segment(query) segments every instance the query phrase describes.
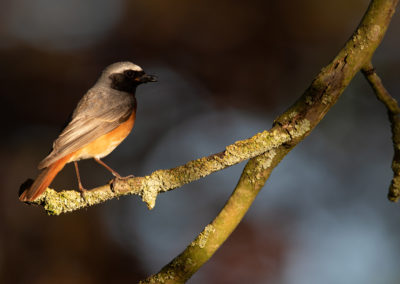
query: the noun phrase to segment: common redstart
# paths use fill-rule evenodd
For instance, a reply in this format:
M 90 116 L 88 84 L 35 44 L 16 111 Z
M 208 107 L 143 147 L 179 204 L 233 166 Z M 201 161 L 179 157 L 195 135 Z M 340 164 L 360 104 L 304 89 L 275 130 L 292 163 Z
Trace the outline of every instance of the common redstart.
M 109 66 L 104 70 L 96 83 L 81 99 L 73 112 L 70 120 L 59 136 L 53 143 L 53 147 L 51 153 L 39 163 L 38 168 L 42 170 L 34 182 L 19 197 L 21 201 L 29 202 L 38 198 L 51 183 L 59 171 L 63 169 L 66 163 L 74 162 L 80 191 L 85 190 L 81 182 L 77 161 L 92 158 L 107 169 L 117 178 L 122 178 L 119 174 L 104 163 L 101 159 L 110 153 L 126 138 L 134 126 L 137 105 L 135 94 L 137 86 L 144 83 L 157 81 L 155 76 L 147 75 L 141 67 L 130 62 L 118 62 Z

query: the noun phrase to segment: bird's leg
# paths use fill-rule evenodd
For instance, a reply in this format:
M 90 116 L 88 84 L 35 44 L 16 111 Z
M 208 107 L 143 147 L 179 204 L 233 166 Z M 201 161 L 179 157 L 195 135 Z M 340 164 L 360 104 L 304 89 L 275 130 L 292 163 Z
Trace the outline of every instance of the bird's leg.
M 115 171 L 110 167 L 104 163 L 104 162 L 97 158 L 94 158 L 94 160 L 98 163 L 103 166 L 113 174 L 115 178 L 111 180 L 110 180 L 109 184 L 112 191 L 115 192 L 115 184 L 116 180 L 122 180 L 134 177 L 134 175 L 130 175 L 125 177 L 123 177 Z
M 104 162 L 97 158 L 94 158 L 95 161 L 106 168 L 109 171 L 116 177 L 120 179 L 122 179 L 121 175 L 115 171 L 110 167 L 104 163 Z
M 84 199 L 83 193 L 87 191 L 88 190 L 84 188 L 81 182 L 81 181 L 78 165 L 77 161 L 74 161 L 74 164 L 77 177 L 78 181 L 78 186 L 82 196 Z
M 120 179 L 126 179 L 134 177 L 134 175 L 129 175 L 125 177 L 123 177 L 118 173 L 110 167 L 104 163 L 104 162 L 97 158 L 94 158 L 94 160 L 98 163 L 103 166 L 114 175 L 115 178 Z

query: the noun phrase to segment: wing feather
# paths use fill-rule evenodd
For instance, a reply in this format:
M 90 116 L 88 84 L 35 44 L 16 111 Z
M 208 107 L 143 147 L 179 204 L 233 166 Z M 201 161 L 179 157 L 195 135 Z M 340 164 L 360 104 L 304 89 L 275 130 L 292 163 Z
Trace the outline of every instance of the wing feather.
M 96 90 L 90 90 L 81 100 L 73 114 L 71 120 L 54 142 L 52 152 L 43 160 L 39 164 L 39 169 L 45 168 L 61 158 L 80 149 L 91 142 L 113 130 L 128 118 L 134 109 L 136 103 L 133 96 L 123 92 L 113 93 Z

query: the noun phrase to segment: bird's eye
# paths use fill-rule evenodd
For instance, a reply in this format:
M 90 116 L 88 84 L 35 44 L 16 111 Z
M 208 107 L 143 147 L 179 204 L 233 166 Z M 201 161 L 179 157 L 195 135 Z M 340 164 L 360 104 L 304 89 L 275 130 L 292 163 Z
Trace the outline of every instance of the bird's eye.
M 135 74 L 136 73 L 132 70 L 127 70 L 123 73 L 129 78 L 133 78 Z

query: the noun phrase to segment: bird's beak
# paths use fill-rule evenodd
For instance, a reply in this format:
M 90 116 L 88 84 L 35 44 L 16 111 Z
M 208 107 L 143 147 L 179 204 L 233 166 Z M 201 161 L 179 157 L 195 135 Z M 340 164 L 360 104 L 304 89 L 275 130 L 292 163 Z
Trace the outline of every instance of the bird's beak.
M 143 74 L 143 75 L 137 78 L 136 80 L 140 82 L 140 83 L 157 82 L 157 77 L 153 75 Z

